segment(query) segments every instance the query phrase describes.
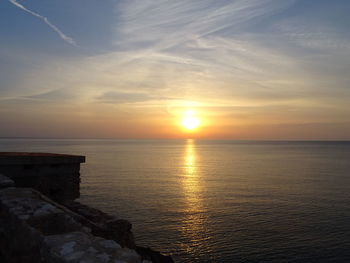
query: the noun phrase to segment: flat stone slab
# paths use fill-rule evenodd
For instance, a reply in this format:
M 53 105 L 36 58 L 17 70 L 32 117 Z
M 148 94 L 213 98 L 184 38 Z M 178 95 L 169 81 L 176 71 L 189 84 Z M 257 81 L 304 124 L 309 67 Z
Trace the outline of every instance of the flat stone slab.
M 60 154 L 50 153 L 28 152 L 0 152 L 0 165 L 13 165 L 48 164 L 62 164 L 81 163 L 85 163 L 85 156 L 74 155 Z
M 112 240 L 107 240 L 97 237 L 93 237 L 85 232 L 72 232 L 67 234 L 47 236 L 43 242 L 50 248 L 50 260 L 55 262 L 60 260 L 66 262 L 88 262 L 95 263 L 93 262 L 116 263 L 122 262 L 135 263 L 141 263 L 141 257 L 133 250 L 126 248 L 122 248 L 119 244 Z

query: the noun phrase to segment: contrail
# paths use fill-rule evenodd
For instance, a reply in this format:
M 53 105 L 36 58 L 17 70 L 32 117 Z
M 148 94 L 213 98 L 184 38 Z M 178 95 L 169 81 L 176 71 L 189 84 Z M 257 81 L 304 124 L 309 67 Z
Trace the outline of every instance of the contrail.
M 70 37 L 66 35 L 58 28 L 53 24 L 45 17 L 28 9 L 21 4 L 16 1 L 18 0 L 9 0 L 12 4 L 38 18 L 42 20 L 52 29 L 65 41 L 70 44 L 74 46 L 77 46 L 76 42 Z

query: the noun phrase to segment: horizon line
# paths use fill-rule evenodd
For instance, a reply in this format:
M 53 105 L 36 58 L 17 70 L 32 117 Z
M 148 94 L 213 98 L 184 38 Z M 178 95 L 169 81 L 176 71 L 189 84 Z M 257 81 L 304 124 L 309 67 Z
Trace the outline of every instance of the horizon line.
M 240 141 L 244 142 L 245 141 L 278 142 L 350 142 L 350 139 L 244 139 L 222 138 L 117 138 L 109 137 L 105 138 L 97 137 L 87 137 L 83 138 L 79 137 L 36 137 L 14 136 L 0 136 L 0 139 L 22 139 L 45 140 L 191 140 L 224 141 Z

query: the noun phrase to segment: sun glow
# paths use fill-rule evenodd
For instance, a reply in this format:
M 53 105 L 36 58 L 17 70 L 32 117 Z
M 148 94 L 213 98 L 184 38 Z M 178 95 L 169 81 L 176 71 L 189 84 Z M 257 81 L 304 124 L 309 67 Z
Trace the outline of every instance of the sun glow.
M 189 111 L 186 111 L 184 118 L 183 118 L 181 123 L 184 128 L 188 130 L 193 130 L 199 126 L 200 124 L 200 120 L 197 118 L 192 110 L 187 110 Z

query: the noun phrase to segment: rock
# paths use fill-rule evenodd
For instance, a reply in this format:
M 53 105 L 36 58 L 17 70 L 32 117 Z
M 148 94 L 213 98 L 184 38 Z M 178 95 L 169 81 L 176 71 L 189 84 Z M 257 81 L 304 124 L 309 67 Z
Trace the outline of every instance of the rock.
M 146 263 L 163 263 L 173 262 L 170 256 L 165 256 L 148 248 L 136 247 L 132 230 L 132 224 L 128 221 L 109 215 L 99 210 L 79 203 L 73 200 L 79 197 L 80 177 L 79 171 L 81 162 L 85 162 L 85 157 L 68 155 L 41 153 L 0 153 L 0 180 L 0 262 L 13 263 Z
M 71 201 L 63 203 L 65 206 L 76 213 L 86 218 L 95 223 L 103 223 L 109 220 L 113 220 L 115 218 L 114 217 L 103 212 L 97 209 L 87 206 L 76 201 Z
M 150 261 L 154 263 L 174 263 L 173 258 L 172 260 L 171 256 L 166 256 L 157 251 L 155 251 L 149 248 L 146 248 L 138 246 L 136 248 L 137 253 L 141 256 L 144 261 Z
M 0 189 L 9 187 L 13 187 L 15 184 L 13 180 L 1 174 L 0 175 Z
M 110 240 L 104 240 L 100 238 L 92 236 L 86 233 L 80 232 L 74 232 L 68 234 L 49 236 L 45 238 L 45 244 L 50 248 L 50 252 L 47 258 L 54 262 L 92 262 L 97 263 L 107 262 L 105 263 L 120 261 L 128 263 L 141 263 L 141 257 L 136 252 L 136 251 L 125 248 L 121 248 L 118 244 Z
M 74 201 L 65 203 L 65 206 L 76 213 L 90 220 L 90 221 L 96 225 L 92 229 L 92 233 L 103 238 L 110 239 L 115 241 L 123 247 L 126 247 L 131 249 L 135 249 L 136 247 L 132 230 L 132 225 L 129 221 L 122 219 L 118 219 L 99 210 L 89 207 L 78 202 Z M 79 222 L 83 224 L 85 222 Z
M 56 206 L 54 202 L 36 192 L 35 190 L 22 188 L 7 188 L 0 190 L 0 253 L 8 263 L 20 263 L 24 262 L 29 263 L 84 263 L 110 263 L 114 262 L 141 263 L 141 256 L 134 250 L 127 248 L 122 248 L 117 242 L 99 237 L 95 236 L 88 231 L 85 231 L 86 227 L 75 220 L 66 209 L 61 210 L 60 205 Z M 121 220 L 119 223 L 125 228 L 130 230 L 131 225 Z
M 108 230 L 106 238 L 108 238 L 112 239 L 116 241 L 123 247 L 132 248 L 130 249 L 135 249 L 136 247 L 133 234 L 131 231 L 132 227 L 132 225 L 129 221 L 121 219 L 116 219 L 108 221 L 105 224 L 105 228 Z

